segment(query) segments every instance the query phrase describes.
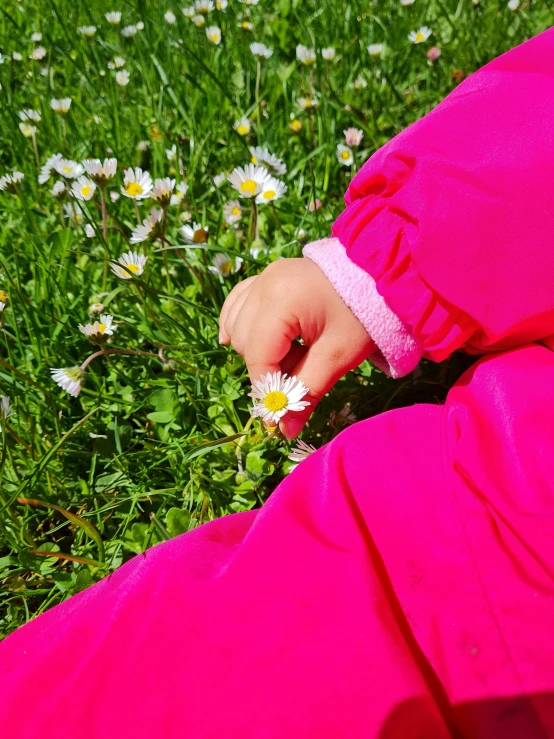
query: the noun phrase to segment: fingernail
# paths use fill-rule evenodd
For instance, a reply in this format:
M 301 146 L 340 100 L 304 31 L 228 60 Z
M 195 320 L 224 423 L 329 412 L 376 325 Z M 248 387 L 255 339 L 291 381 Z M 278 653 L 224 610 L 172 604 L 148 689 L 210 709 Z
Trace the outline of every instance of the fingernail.
M 304 421 L 300 419 L 290 419 L 290 420 L 282 422 L 281 429 L 285 436 L 290 440 L 296 437 L 301 431 L 304 425 Z
M 219 344 L 222 344 L 224 342 L 224 338 L 225 338 L 222 330 L 220 328 L 219 332 L 219 336 L 218 338 Z

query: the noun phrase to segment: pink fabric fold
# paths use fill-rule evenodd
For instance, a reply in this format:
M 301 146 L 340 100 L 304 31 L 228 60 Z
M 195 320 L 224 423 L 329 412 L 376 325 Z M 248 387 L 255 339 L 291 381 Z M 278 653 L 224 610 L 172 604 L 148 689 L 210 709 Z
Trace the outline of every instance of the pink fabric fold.
M 413 371 L 422 356 L 422 350 L 410 333 L 408 328 L 387 305 L 383 297 L 379 294 L 374 280 L 370 275 L 349 259 L 345 249 L 337 238 L 325 238 L 306 245 L 303 250 L 303 255 L 316 263 L 324 273 L 342 299 L 360 321 L 377 346 L 379 351 L 372 354 L 368 357 L 377 367 L 393 378 L 401 377 Z

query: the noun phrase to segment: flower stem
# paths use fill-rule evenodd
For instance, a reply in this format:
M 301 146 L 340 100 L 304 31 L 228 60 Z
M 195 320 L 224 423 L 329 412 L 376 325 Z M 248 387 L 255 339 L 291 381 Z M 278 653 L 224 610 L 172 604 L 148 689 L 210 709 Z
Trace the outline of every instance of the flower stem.
M 260 109 L 259 92 L 261 73 L 261 63 L 259 59 L 257 61 L 257 69 L 255 91 L 256 113 L 257 116 L 258 128 L 261 129 L 261 116 Z
M 168 253 L 165 247 L 166 243 L 165 236 L 167 224 L 167 206 L 163 210 L 163 218 L 162 225 L 161 240 L 163 251 L 164 266 L 166 271 L 166 281 L 167 291 L 170 295 L 172 291 L 172 285 L 169 272 Z
M 32 133 L 31 137 L 33 148 L 34 153 L 37 167 L 37 171 L 40 170 L 40 163 L 37 145 L 36 141 L 36 137 L 34 133 Z
M 85 370 L 88 365 L 97 357 L 105 355 L 112 355 L 116 354 L 121 355 L 129 355 L 146 356 L 160 360 L 158 354 L 136 350 L 107 349 L 102 349 L 92 354 L 84 361 L 80 367 L 81 370 Z
M 141 220 L 140 214 L 137 201 L 135 198 L 133 201 L 134 203 L 135 213 L 138 225 L 141 225 L 142 221 Z

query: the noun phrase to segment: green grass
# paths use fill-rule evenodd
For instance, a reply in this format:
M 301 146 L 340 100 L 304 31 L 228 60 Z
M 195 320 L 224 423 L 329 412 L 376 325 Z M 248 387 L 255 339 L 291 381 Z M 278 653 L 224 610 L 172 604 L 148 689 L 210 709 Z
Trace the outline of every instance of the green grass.
M 545 0 L 511 11 L 503 1 L 483 0 L 475 7 L 469 0 L 418 0 L 405 8 L 396 0 L 349 2 L 342 0 L 264 0 L 250 8 L 232 0 L 225 12 L 211 11 L 207 22 L 222 27 L 223 42 L 215 48 L 173 1 L 7 0 L 0 9 L 1 92 L 0 175 L 19 169 L 25 176 L 19 195 L 0 193 L 0 288 L 10 296 L 0 331 L 0 392 L 12 398 L 13 415 L 2 423 L 0 474 L 0 629 L 3 634 L 105 575 L 137 552 L 215 517 L 259 506 L 287 471 L 287 444 L 267 437 L 259 423 L 247 427 L 249 385 L 242 360 L 217 342 L 217 316 L 227 293 L 238 280 L 261 270 L 269 260 L 300 255 L 302 240 L 327 235 L 342 206 L 342 195 L 354 170 L 388 139 L 431 109 L 468 73 L 553 23 L 551 4 Z M 103 241 L 98 197 L 84 205 L 83 223 L 74 227 L 49 192 L 54 180 L 39 186 L 32 142 L 20 133 L 18 113 L 23 107 L 41 110 L 36 139 L 41 164 L 56 151 L 78 161 L 88 157 L 117 156 L 119 172 L 109 189 L 118 193 L 124 166 L 143 166 L 155 177 L 185 177 L 189 189 L 181 204 L 168 210 L 167 239 L 171 246 L 184 243 L 178 234 L 183 212 L 209 228 L 209 241 L 198 250 L 161 250 L 160 240 L 137 247 L 149 257 L 144 274 L 137 281 L 117 279 L 105 266 L 129 248 L 127 241 L 137 221 L 131 200 L 108 201 L 110 227 Z M 302 438 L 320 447 L 345 425 L 331 416 L 348 402 L 359 420 L 411 402 L 442 402 L 449 386 L 473 360 L 460 356 L 441 366 L 424 363 L 421 371 L 397 383 L 365 364 L 342 380 L 318 408 Z M 224 226 L 223 203 L 235 196 L 230 185 L 214 187 L 213 176 L 249 162 L 248 144 L 266 146 L 286 162 L 288 193 L 272 207 L 260 207 L 258 246 L 269 250 L 251 258 L 253 231 L 248 203 L 238 228 Z M 95 349 L 78 330 L 94 302 L 102 302 L 119 326 L 108 347 L 146 353 L 97 357 L 87 368 L 85 385 L 77 400 L 64 393 L 50 378 L 49 368 L 79 366 Z M 334 151 L 348 125 L 365 132 L 352 169 L 340 167 Z M 206 269 L 218 252 L 244 258 L 241 274 L 224 279 Z M 257 64 L 248 47 L 256 39 L 274 49 L 272 57 L 262 63 L 258 101 L 256 97 Z M 107 65 L 117 54 L 125 58 L 131 81 L 121 88 Z M 310 70 L 295 60 L 297 42 L 318 50 L 317 64 Z M 50 108 L 51 97 L 73 99 L 65 124 Z M 415 46 L 406 37 L 424 24 L 434 31 L 429 41 Z M 318 110 L 301 112 L 296 100 L 316 92 L 321 101 Z M 253 127 L 248 138 L 237 135 L 232 123 L 247 115 Z M 145 26 L 131 39 L 123 38 L 119 29 L 140 20 Z M 103 14 L 117 8 L 124 14 L 120 28 L 110 26 Z M 385 43 L 383 58 L 369 58 L 367 44 Z M 433 45 L 441 46 L 441 59 L 428 64 L 425 52 Z M 334 62 L 323 61 L 318 52 L 328 45 L 337 49 Z M 42 62 L 27 59 L 34 46 L 47 49 Z M 98 26 L 90 41 L 76 30 L 85 24 Z M 239 28 L 239 14 L 247 14 L 254 30 Z M 96 227 L 94 239 L 84 237 L 85 221 Z M 297 135 L 290 130 L 291 117 L 303 122 Z M 166 10 L 175 12 L 175 25 L 163 20 Z M 43 42 L 31 44 L 31 33 L 41 31 Z M 308 204 L 318 198 L 322 207 L 310 213 Z M 176 158 L 169 162 L 165 151 L 176 146 Z M 367 84 L 352 86 L 361 75 Z

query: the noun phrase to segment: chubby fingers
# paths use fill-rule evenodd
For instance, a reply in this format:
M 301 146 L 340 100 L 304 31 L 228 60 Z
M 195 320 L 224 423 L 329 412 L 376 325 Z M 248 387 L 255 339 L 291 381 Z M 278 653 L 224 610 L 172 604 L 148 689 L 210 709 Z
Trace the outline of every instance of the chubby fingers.
M 237 310 L 241 306 L 243 301 L 251 287 L 253 282 L 257 279 L 258 275 L 254 275 L 238 283 L 231 291 L 227 297 L 221 310 L 219 320 L 219 341 L 222 345 L 231 343 L 230 333 L 225 328 L 226 324 L 232 326 L 229 320 L 229 316 L 233 307 L 236 306 L 233 315 L 236 316 Z

